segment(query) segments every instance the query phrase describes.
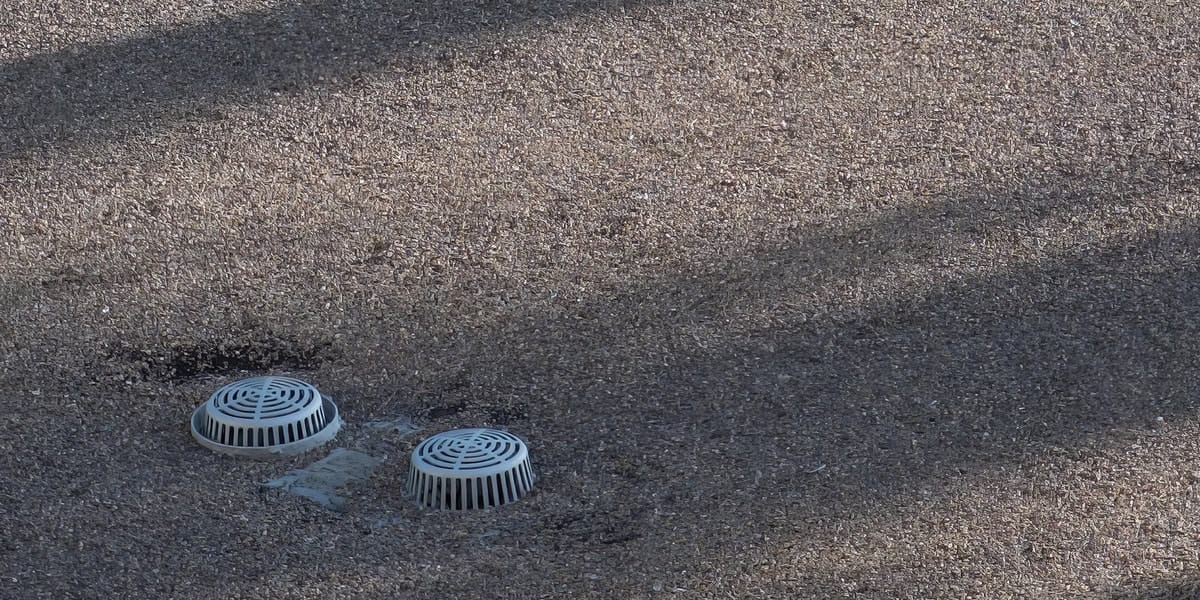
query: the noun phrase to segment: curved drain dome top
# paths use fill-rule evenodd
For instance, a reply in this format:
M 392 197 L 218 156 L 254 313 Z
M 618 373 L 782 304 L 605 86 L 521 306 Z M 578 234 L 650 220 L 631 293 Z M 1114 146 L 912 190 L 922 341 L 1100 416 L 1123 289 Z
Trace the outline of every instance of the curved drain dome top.
M 268 376 L 241 380 L 222 387 L 194 412 L 191 422 L 192 435 L 203 445 L 217 451 L 235 455 L 260 457 L 281 454 L 296 454 L 312 449 L 332 439 L 341 425 L 336 405 L 309 384 L 293 378 Z
M 526 445 L 519 437 L 506 432 L 488 429 L 462 429 L 434 435 L 422 442 L 413 450 L 408 483 L 409 492 L 417 497 L 418 502 L 426 507 L 455 510 L 486 508 L 511 503 L 527 494 L 536 480 Z

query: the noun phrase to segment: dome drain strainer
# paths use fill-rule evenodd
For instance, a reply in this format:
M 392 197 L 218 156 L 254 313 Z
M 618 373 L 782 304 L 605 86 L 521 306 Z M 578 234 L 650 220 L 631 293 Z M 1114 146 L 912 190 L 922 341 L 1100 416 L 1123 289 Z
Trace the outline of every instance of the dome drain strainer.
M 462 429 L 434 435 L 420 443 L 412 452 L 408 489 L 421 505 L 431 508 L 455 510 L 480 509 L 508 504 L 526 495 L 532 487 L 535 477 L 525 443 L 519 438 L 507 432 L 488 429 Z
M 255 377 L 234 382 L 219 389 L 192 414 L 191 434 L 204 446 L 216 451 L 232 455 L 256 457 L 297 454 L 319 446 L 333 438 L 341 424 L 336 405 L 329 399 L 321 395 L 314 386 L 296 379 L 285 377 Z

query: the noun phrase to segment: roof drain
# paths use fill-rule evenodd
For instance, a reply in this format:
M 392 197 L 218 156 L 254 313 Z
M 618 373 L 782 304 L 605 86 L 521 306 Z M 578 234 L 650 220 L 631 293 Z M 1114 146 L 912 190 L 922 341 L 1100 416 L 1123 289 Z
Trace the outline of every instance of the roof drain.
M 528 494 L 536 480 L 526 445 L 520 438 L 507 432 L 489 429 L 461 429 L 434 435 L 423 441 L 413 450 L 408 480 L 408 491 L 424 507 L 451 510 L 464 510 L 488 508 L 512 503 Z
M 340 428 L 341 422 L 336 405 L 313 386 L 300 380 L 286 377 L 267 376 L 240 380 L 220 388 L 194 411 L 191 420 L 191 434 L 201 445 L 218 452 L 238 456 L 261 458 L 279 455 L 296 455 L 315 448 L 331 440 Z

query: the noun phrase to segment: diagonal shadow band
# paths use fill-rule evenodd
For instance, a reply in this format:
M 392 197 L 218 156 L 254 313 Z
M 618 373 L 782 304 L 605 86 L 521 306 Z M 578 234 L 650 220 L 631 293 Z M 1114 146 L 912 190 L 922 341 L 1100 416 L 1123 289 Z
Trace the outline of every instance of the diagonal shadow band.
M 982 472 L 1039 462 L 1093 443 L 1106 444 L 1119 431 L 1149 428 L 1159 416 L 1170 421 L 1192 413 L 1200 364 L 1192 349 L 1200 327 L 1200 234 L 1194 216 L 1036 261 L 944 282 L 924 292 L 874 301 L 833 318 L 810 320 L 797 313 L 748 334 L 731 330 L 693 340 L 687 320 L 721 321 L 724 313 L 768 290 L 797 292 L 802 303 L 807 277 L 820 266 L 819 248 L 842 245 L 849 249 L 824 267 L 861 263 L 878 273 L 882 268 L 869 262 L 891 226 L 912 225 L 902 245 L 918 244 L 930 219 L 942 213 L 966 226 L 980 226 L 979 202 L 963 201 L 967 214 L 955 218 L 945 205 L 869 225 L 881 237 L 860 250 L 852 236 L 807 239 L 791 248 L 747 257 L 707 276 L 692 274 L 630 292 L 616 305 L 603 301 L 509 338 L 465 342 L 470 367 L 507 373 L 514 395 L 536 387 L 554 409 L 533 408 L 531 427 L 549 440 L 588 440 L 588 458 L 578 459 L 572 444 L 545 447 L 544 461 L 591 473 L 625 503 L 597 502 L 577 514 L 581 523 L 601 522 L 627 505 L 656 508 L 618 518 L 613 531 L 643 532 L 655 553 L 678 553 L 676 567 L 686 570 L 703 561 L 738 561 L 730 552 L 755 534 L 799 544 L 813 534 L 811 522 L 837 523 L 879 513 Z M 1039 217 L 1007 214 L 989 228 L 998 235 L 1028 222 L 1032 227 L 1081 215 L 1091 203 L 1113 209 L 1154 205 L 1165 191 L 1141 184 L 1111 195 L 1098 191 L 1112 182 L 1100 181 L 1086 187 L 1047 191 L 1063 199 Z M 634 327 L 609 329 L 605 314 L 642 313 Z M 689 314 L 674 314 L 670 308 L 698 295 L 712 300 Z M 801 597 L 828 589 L 815 582 L 813 588 L 777 590 L 779 597 Z M 561 361 L 532 367 L 539 356 L 561 357 Z M 508 350 L 500 358 L 485 352 L 496 346 Z M 581 323 L 598 323 L 573 336 Z
M 1117 590 L 1107 597 L 1110 600 L 1186 600 L 1200 597 L 1200 575 L 1192 572 L 1185 576 L 1172 578 L 1163 578 L 1159 580 L 1133 581 L 1123 589 Z
M 306 0 L 126 39 L 74 47 L 0 64 L 0 158 L 20 158 L 43 148 L 97 140 L 110 141 L 194 113 L 201 113 L 231 102 L 259 101 L 275 93 L 289 94 L 365 74 L 384 67 L 439 60 L 438 44 L 496 33 L 540 21 L 548 21 L 575 14 L 602 11 L 623 5 L 614 0 L 581 0 L 562 2 L 446 2 L 434 0 L 391 2 L 380 0 Z
M 531 543 L 577 536 L 570 549 L 593 552 L 617 565 L 628 548 L 665 557 L 671 568 L 714 578 L 731 577 L 728 572 L 699 572 L 697 565 L 721 563 L 732 569 L 744 555 L 772 549 L 746 541 L 762 537 L 801 545 L 822 528 L 881 513 L 982 471 L 1034 462 L 1094 442 L 1103 443 L 1117 431 L 1147 427 L 1157 417 L 1178 418 L 1194 410 L 1200 355 L 1190 350 L 1200 331 L 1200 230 L 1193 214 L 1153 226 L 1133 220 L 1124 222 L 1136 235 L 1104 239 L 1037 260 L 946 280 L 925 290 L 870 301 L 858 309 L 811 320 L 798 311 L 751 331 L 727 325 L 723 315 L 763 294 L 804 303 L 816 272 L 881 274 L 888 269 L 878 249 L 890 242 L 912 251 L 933 233 L 959 229 L 983 237 L 1086 219 L 1091 208 L 1120 212 L 1172 201 L 1183 188 L 1196 189 L 1193 175 L 1173 176 L 1170 168 L 1151 165 L 1120 170 L 1112 179 L 1031 183 L 1014 189 L 1032 212 L 980 210 L 996 197 L 963 196 L 865 224 L 864 231 L 814 233 L 785 248 L 735 258 L 710 272 L 691 272 L 627 290 L 619 298 L 597 298 L 558 318 L 511 319 L 531 325 L 469 333 L 453 347 L 427 350 L 455 354 L 485 396 L 525 395 L 531 414 L 518 425 L 538 433 L 546 476 L 543 491 L 574 506 L 563 530 L 551 532 L 525 522 L 506 523 Z M 821 573 L 792 588 L 773 590 L 780 597 L 803 597 L 823 591 Z M 609 596 L 628 592 L 645 573 L 613 573 Z M 688 326 L 697 321 L 716 324 L 708 336 Z M 708 299 L 691 310 L 672 310 L 697 297 Z M 455 582 L 464 594 L 483 580 Z
M 947 281 L 927 291 L 873 301 L 863 308 L 812 321 L 798 310 L 757 331 L 718 333 L 698 343 L 688 337 L 685 319 L 720 321 L 724 312 L 765 292 L 793 294 L 803 303 L 815 251 L 830 240 L 747 259 L 740 268 L 627 295 L 620 305 L 584 306 L 559 325 L 540 323 L 527 339 L 485 340 L 462 347 L 480 368 L 524 374 L 548 394 L 576 395 L 569 415 L 543 415 L 545 428 L 585 428 L 605 437 L 609 461 L 639 454 L 685 465 L 684 457 L 710 442 L 720 447 L 723 460 L 705 477 L 735 479 L 765 464 L 762 487 L 782 492 L 807 469 L 820 464 L 839 465 L 848 515 L 895 486 L 955 477 L 987 464 L 1009 461 L 1047 446 L 1060 446 L 1122 426 L 1141 426 L 1154 417 L 1174 415 L 1195 406 L 1190 392 L 1200 365 L 1186 348 L 1200 321 L 1200 237 L 1193 223 L 1177 223 L 1130 240 L 1111 241 L 1026 265 Z M 644 311 L 633 329 L 589 328 L 582 332 L 576 324 L 627 310 Z M 658 477 L 653 489 L 688 495 L 688 477 Z M 535 367 L 520 355 L 527 348 L 534 355 L 561 356 L 561 363 Z M 698 296 L 712 301 L 684 315 L 670 309 Z M 583 371 L 557 389 L 552 383 L 563 370 Z M 498 344 L 509 349 L 504 357 L 488 357 L 485 350 Z M 1069 201 L 1054 211 L 1061 215 L 1080 208 Z M 859 250 L 851 249 L 839 258 L 854 264 Z M 810 506 L 836 507 L 839 502 L 817 501 Z M 910 214 L 900 222 L 921 223 Z M 908 240 L 919 241 L 920 228 Z

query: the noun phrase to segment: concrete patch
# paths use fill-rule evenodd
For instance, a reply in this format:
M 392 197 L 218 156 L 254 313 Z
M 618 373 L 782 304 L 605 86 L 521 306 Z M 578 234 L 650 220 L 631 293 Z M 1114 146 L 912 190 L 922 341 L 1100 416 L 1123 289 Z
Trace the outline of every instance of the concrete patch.
M 353 482 L 367 479 L 382 461 L 361 452 L 339 448 L 333 450 L 328 456 L 302 469 L 291 471 L 283 476 L 263 483 L 262 487 L 268 489 L 280 489 L 293 494 L 307 498 L 326 508 L 337 511 L 344 510 L 345 499 L 336 494 L 340 489 Z

